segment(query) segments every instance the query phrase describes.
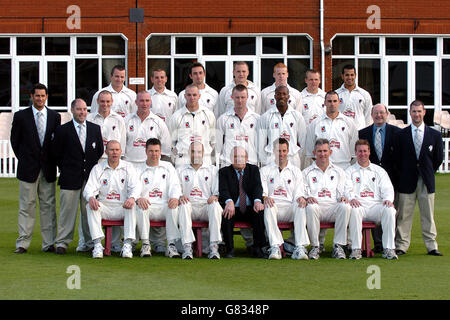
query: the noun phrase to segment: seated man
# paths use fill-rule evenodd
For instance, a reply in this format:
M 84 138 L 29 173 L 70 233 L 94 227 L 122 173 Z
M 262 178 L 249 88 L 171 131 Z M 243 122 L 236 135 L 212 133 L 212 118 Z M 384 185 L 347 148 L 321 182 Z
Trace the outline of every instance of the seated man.
M 191 160 L 190 164 L 181 166 L 176 169 L 181 183 L 183 195 L 180 198 L 180 203 L 178 220 L 184 251 L 182 255 L 182 259 L 193 259 L 192 244 L 195 240 L 194 234 L 192 230 L 192 220 L 209 221 L 210 244 L 208 258 L 213 259 L 220 259 L 220 255 L 218 251 L 218 243 L 222 241 L 222 237 L 220 232 L 222 216 L 222 208 L 218 202 L 218 170 L 216 166 L 203 164 L 204 147 L 199 141 L 190 143 L 189 152 Z
M 384 249 L 382 257 L 388 259 L 398 259 L 395 250 L 395 223 L 396 211 L 393 204 L 394 198 L 394 189 L 390 179 L 386 171 L 381 167 L 370 162 L 370 146 L 368 141 L 361 139 L 356 142 L 355 146 L 355 150 L 358 162 L 346 169 L 347 179 L 351 180 L 352 189 L 347 196 L 352 207 L 349 224 L 349 229 L 352 246 L 351 259 L 361 259 L 362 227 L 362 221 L 372 221 L 378 224 L 381 222 L 382 232 L 382 245 Z
M 122 152 L 119 141 L 112 140 L 107 143 L 106 147 L 107 161 L 95 165 L 91 171 L 83 193 L 84 197 L 88 203 L 86 206 L 87 210 L 87 216 L 91 237 L 94 243 L 94 248 L 92 254 L 93 258 L 103 258 L 103 249 L 101 241 L 104 237 L 101 223 L 102 219 L 115 220 L 120 220 L 124 219 L 124 236 L 125 240 L 121 252 L 121 256 L 125 258 L 132 258 L 132 242 L 135 238 L 136 221 L 135 210 L 135 199 L 137 199 L 140 193 L 140 187 L 136 180 L 136 174 L 133 166 L 129 163 L 119 159 Z
M 345 195 L 349 185 L 344 171 L 329 160 L 332 152 L 328 139 L 319 138 L 315 143 L 313 153 L 316 159 L 311 165 L 303 170 L 303 176 L 306 187 L 307 205 L 306 210 L 307 228 L 311 244 L 311 249 L 309 253 L 309 259 L 319 259 L 319 243 L 320 221 L 335 222 L 332 256 L 338 259 L 345 259 L 346 257 L 343 247 L 347 244 L 347 227 L 350 215 L 351 208 Z
M 235 221 L 248 221 L 252 224 L 254 244 L 252 249 L 254 257 L 259 258 L 265 258 L 261 248 L 265 245 L 264 223 L 262 197 L 262 188 L 259 170 L 257 166 L 247 163 L 248 159 L 248 154 L 244 148 L 237 146 L 232 149 L 232 155 L 233 163 L 229 166 L 224 167 L 219 170 L 219 203 L 224 208 L 222 222 L 222 232 L 226 248 L 226 253 L 225 257 L 234 258 L 234 249 L 233 232 Z
M 165 255 L 171 258 L 180 256 L 175 245 L 176 240 L 180 238 L 180 233 L 178 229 L 178 199 L 181 195 L 181 187 L 175 169 L 171 163 L 160 160 L 161 154 L 161 142 L 156 138 L 149 138 L 146 143 L 146 152 L 147 160 L 138 170 L 138 182 L 141 186 L 141 192 L 137 202 L 136 218 L 139 235 L 142 242 L 141 252 L 140 257 L 151 257 L 151 249 L 149 240 L 150 230 L 150 220 L 161 221 L 166 221 L 166 228 L 167 246 Z
M 306 229 L 306 220 L 305 209 L 306 203 L 303 179 L 300 169 L 292 164 L 288 159 L 289 149 L 289 142 L 283 138 L 279 138 L 274 144 L 275 163 L 266 166 L 261 169 L 261 180 L 263 188 L 263 194 L 265 210 L 264 211 L 264 220 L 271 249 L 268 259 L 281 259 L 280 247 L 284 242 L 282 234 L 277 225 L 277 221 L 290 222 L 294 221 L 295 242 L 296 246 L 291 259 L 308 259 L 306 248 L 310 243 Z

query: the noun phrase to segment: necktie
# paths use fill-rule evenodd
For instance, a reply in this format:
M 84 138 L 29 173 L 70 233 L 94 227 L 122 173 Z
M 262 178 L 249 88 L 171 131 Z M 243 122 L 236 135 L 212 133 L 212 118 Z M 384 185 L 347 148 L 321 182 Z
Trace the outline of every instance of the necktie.
M 382 155 L 382 151 L 381 134 L 381 128 L 377 128 L 375 136 L 374 144 L 375 150 L 379 160 L 381 161 Z
M 240 171 L 239 174 L 239 206 L 241 213 L 245 213 L 246 211 L 246 194 L 243 187 L 243 171 Z
M 45 127 L 44 116 L 41 111 L 37 112 L 37 129 L 41 146 L 43 145 L 45 134 Z
M 421 143 L 419 135 L 419 130 L 417 127 L 415 130 L 414 141 L 414 145 L 416 153 L 417 160 L 418 159 L 419 159 L 421 147 Z
M 85 147 L 86 133 L 85 126 L 84 124 L 80 124 L 78 125 L 79 129 L 79 138 L 83 151 L 85 151 Z

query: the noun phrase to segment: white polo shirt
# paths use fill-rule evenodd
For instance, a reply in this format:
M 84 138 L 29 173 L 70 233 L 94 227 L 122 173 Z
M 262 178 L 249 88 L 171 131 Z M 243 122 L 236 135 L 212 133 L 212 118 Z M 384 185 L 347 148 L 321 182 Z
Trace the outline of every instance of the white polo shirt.
M 357 86 L 351 91 L 345 88 L 344 83 L 340 88 L 336 90 L 339 96 L 340 103 L 339 108 L 340 112 L 346 116 L 351 118 L 355 121 L 355 125 L 358 130 L 362 129 L 366 127 L 372 123 L 371 113 L 372 107 L 372 99 L 369 93 L 365 90 Z
M 113 100 L 113 103 L 110 109 L 123 117 L 124 117 L 128 114 L 137 111 L 137 107 L 135 103 L 136 97 L 136 93 L 132 90 L 128 88 L 124 85 L 120 92 L 115 91 L 110 83 L 110 85 L 103 88 L 95 93 L 92 99 L 90 112 L 94 113 L 98 111 L 98 106 L 97 99 L 100 92 L 104 90 L 111 92 Z
M 254 112 L 249 109 L 242 120 L 236 115 L 234 109 L 232 109 L 225 112 L 217 121 L 217 138 L 216 149 L 220 154 L 221 161 L 226 165 L 232 164 L 231 151 L 235 146 L 242 146 L 247 150 L 249 163 L 256 165 L 258 160 L 257 153 L 257 125 L 260 115 Z
M 311 93 L 305 88 L 301 91 L 303 107 L 302 110 L 302 114 L 306 122 L 307 126 L 316 118 L 324 114 L 325 112 L 324 100 L 326 92 L 319 88 L 316 94 Z
M 218 179 L 218 168 L 213 165 L 208 165 L 202 164 L 202 166 L 196 170 L 188 163 L 177 168 L 177 172 L 182 188 L 182 194 L 187 197 L 194 204 L 205 204 L 210 196 L 219 196 Z
M 230 84 L 222 88 L 219 95 L 217 106 L 215 113 L 216 118 L 220 117 L 221 115 L 230 110 L 234 110 L 234 102 L 231 97 L 233 88 L 236 86 L 234 79 Z M 248 83 L 247 88 L 248 92 L 247 107 L 248 109 L 253 111 L 258 114 L 261 114 L 261 93 L 259 88 L 251 81 L 247 80 Z
M 164 90 L 162 93 L 157 92 L 153 86 L 148 92 L 150 93 L 152 101 L 151 110 L 154 114 L 158 115 L 162 119 L 163 119 L 167 126 L 168 121 L 176 109 L 178 98 L 176 93 L 166 88 Z
M 162 119 L 151 112 L 142 122 L 137 113 L 130 114 L 125 118 L 126 136 L 126 147 L 124 157 L 125 161 L 142 162 L 146 161 L 147 157 L 145 150 L 146 141 L 150 138 L 158 138 L 161 142 L 161 153 L 164 155 L 170 156 L 171 140 L 169 131 L 166 125 Z
M 209 86 L 205 83 L 205 87 L 206 88 L 198 90 L 200 94 L 199 105 L 204 107 L 208 109 L 214 113 L 216 109 L 217 105 L 218 95 L 217 91 Z M 177 109 L 180 109 L 186 106 L 186 100 L 184 94 L 185 94 L 185 90 L 184 90 L 179 93 L 178 98 Z
M 271 86 L 267 87 L 261 91 L 261 114 L 265 113 L 273 107 L 276 107 L 276 101 L 274 96 L 276 87 L 274 82 Z M 289 106 L 298 111 L 301 112 L 303 107 L 301 93 L 296 89 L 287 84 L 287 88 L 289 89 L 289 95 L 290 97 L 288 103 Z

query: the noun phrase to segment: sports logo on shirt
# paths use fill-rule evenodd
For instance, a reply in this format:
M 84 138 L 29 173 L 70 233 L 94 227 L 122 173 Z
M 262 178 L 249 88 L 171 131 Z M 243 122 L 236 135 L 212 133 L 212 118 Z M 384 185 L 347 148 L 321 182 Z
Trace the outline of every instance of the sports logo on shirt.
M 274 128 L 279 128 L 279 124 L 278 123 L 274 123 Z
M 252 101 L 254 98 L 253 94 L 251 97 Z
M 331 193 L 328 189 L 324 188 L 322 190 L 318 192 L 318 197 L 327 197 L 331 198 Z
M 374 178 L 373 176 L 372 181 L 375 182 L 375 177 Z
M 354 119 L 355 117 L 355 112 L 350 109 L 348 109 L 343 112 L 343 113 L 345 116 L 350 117 Z
M 321 131 L 322 133 L 326 132 L 326 127 L 324 126 L 321 127 Z
M 202 125 L 205 125 L 205 120 L 202 120 Z
M 307 110 L 309 109 L 308 104 L 304 104 L 304 109 Z
M 343 98 L 339 98 L 339 103 L 342 104 L 343 102 Z
M 270 178 L 269 182 L 272 184 L 274 183 L 274 178 Z
M 184 178 L 185 183 L 186 182 L 189 182 L 190 180 L 189 176 L 187 174 Z
M 253 128 L 254 126 L 254 124 L 252 122 L 250 125 L 250 128 Z M 430 149 L 430 151 L 431 151 L 431 150 Z
M 157 197 L 162 198 L 162 191 L 161 191 L 157 188 L 153 189 L 153 190 L 149 192 L 149 197 L 151 198 L 155 198 Z
M 270 99 L 270 104 L 272 104 L 272 106 L 275 102 L 275 100 L 274 99 Z
M 274 191 L 273 194 L 277 196 L 282 196 L 287 197 L 287 191 L 281 186 L 277 187 Z
M 129 126 L 129 131 L 132 132 L 134 131 L 134 126 L 132 125 Z
M 107 179 L 103 179 L 102 184 L 105 186 L 109 185 L 108 184 L 108 180 Z
M 150 131 L 152 131 L 154 127 L 152 125 L 150 128 Z
M 231 129 L 234 129 L 234 123 L 231 123 L 230 126 Z
M 116 127 L 117 126 L 112 126 L 112 130 L 114 131 Z
M 125 179 L 122 178 L 121 181 L 122 185 L 124 183 Z
M 291 183 L 291 179 L 288 179 L 287 182 L 289 185 Z
M 127 100 L 125 100 L 125 104 L 128 104 L 130 102 Z
M 290 125 L 290 127 L 293 127 L 294 123 L 291 122 Z
M 188 122 L 185 123 L 185 128 L 190 128 L 190 123 Z
M 117 191 L 112 190 L 111 192 L 107 194 L 106 199 L 109 200 L 116 200 L 120 201 L 120 193 L 115 192 Z
M 312 180 L 313 183 L 317 183 L 318 181 L 316 177 L 313 177 Z
M 287 132 L 283 132 L 280 136 L 280 138 L 283 138 L 287 140 L 288 141 L 290 141 L 290 136 Z
M 332 147 L 339 149 L 340 149 L 340 142 L 335 140 L 336 139 L 331 139 L 330 142 L 329 146 L 331 147 L 329 148 L 334 148 Z
M 190 193 L 190 196 L 195 197 L 195 196 L 200 197 L 202 197 L 202 192 L 199 188 L 196 187 L 192 188 L 192 189 Z
M 141 138 L 138 138 L 133 141 L 133 147 L 145 147 L 146 143 L 146 141 L 145 140 Z
M 345 127 L 341 127 L 341 130 L 344 131 L 345 129 Z
M 144 178 L 144 184 L 149 184 L 149 179 L 148 178 Z
M 334 178 L 334 176 L 331 176 L 330 179 L 333 180 Z
M 360 177 L 356 177 L 355 181 L 357 182 L 355 183 L 360 183 L 361 181 L 360 182 Z
M 363 100 L 361 99 L 359 99 L 359 103 L 362 104 L 363 102 Z
M 374 192 L 368 189 L 364 189 L 364 190 L 360 192 L 360 197 L 365 198 L 365 197 L 369 197 L 374 198 Z
M 208 181 L 209 177 L 207 175 L 205 178 L 205 181 Z
M 209 104 L 210 103 L 210 99 L 207 99 L 207 103 Z
M 162 179 L 165 179 L 166 175 L 167 174 L 163 174 L 162 177 Z

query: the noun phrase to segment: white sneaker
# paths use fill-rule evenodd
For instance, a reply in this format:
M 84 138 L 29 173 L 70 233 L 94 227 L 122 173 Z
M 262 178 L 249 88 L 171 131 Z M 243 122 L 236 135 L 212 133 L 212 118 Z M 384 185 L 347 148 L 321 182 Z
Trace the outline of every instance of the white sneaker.
M 166 256 L 170 258 L 176 258 L 180 257 L 180 255 L 177 250 L 177 249 L 173 243 L 169 243 L 171 244 L 168 244 L 165 254 L 165 256 Z
M 121 256 L 124 258 L 132 258 L 133 256 L 132 252 L 132 248 L 131 244 L 125 243 L 122 248 L 121 252 Z
M 218 244 L 212 244 L 208 247 L 210 248 L 208 256 L 209 259 L 220 259 L 220 256 L 218 248 Z
M 142 244 L 141 250 L 140 253 L 140 257 L 151 257 L 151 248 L 150 244 Z
M 184 250 L 182 255 L 182 259 L 186 259 L 191 260 L 193 259 L 193 253 L 192 246 L 189 242 L 189 244 L 184 244 L 183 248 Z
M 103 250 L 104 250 L 103 246 L 99 243 L 100 244 L 95 244 L 94 248 L 92 252 L 92 257 L 98 259 L 102 259 L 103 257 Z
M 302 246 L 296 246 L 291 257 L 292 259 L 301 260 L 308 260 L 308 257 L 306 248 Z
M 320 250 L 319 246 L 313 246 L 310 251 L 308 255 L 309 259 L 318 260 L 320 257 Z
M 282 258 L 281 253 L 279 246 L 272 246 L 270 249 L 270 254 L 268 258 L 268 259 L 272 259 L 279 260 Z
M 338 259 L 346 259 L 345 251 L 344 250 L 340 245 L 336 244 L 334 244 L 333 247 L 332 257 Z
M 390 260 L 397 260 L 398 258 L 397 254 L 396 254 L 394 249 L 387 249 L 387 248 L 383 250 L 383 252 L 382 257 L 387 259 Z
M 350 259 L 354 259 L 358 260 L 362 258 L 362 254 L 361 249 L 352 249 L 351 253 L 349 257 Z

